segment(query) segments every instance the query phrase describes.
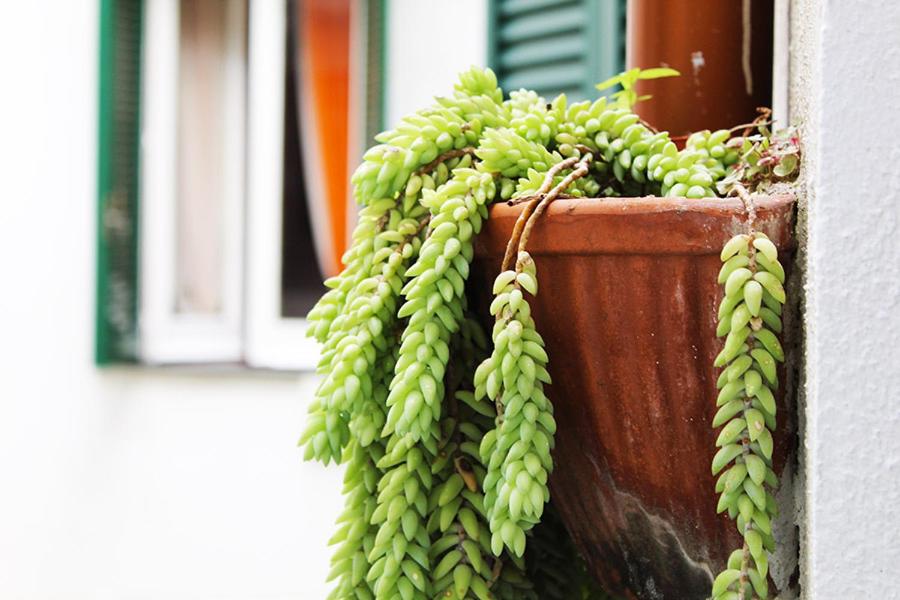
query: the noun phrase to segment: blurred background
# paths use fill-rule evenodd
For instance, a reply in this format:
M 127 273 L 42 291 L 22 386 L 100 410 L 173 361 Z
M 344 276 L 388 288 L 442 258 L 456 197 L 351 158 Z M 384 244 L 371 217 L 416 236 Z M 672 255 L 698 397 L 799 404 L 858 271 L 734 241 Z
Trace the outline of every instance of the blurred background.
M 335 273 L 356 213 L 348 188 L 348 176 L 376 132 L 451 90 L 456 73 L 473 64 L 493 66 L 504 89 L 533 88 L 546 95 L 565 91 L 573 100 L 595 96 L 593 85 L 628 66 L 673 65 L 685 74 L 657 85 L 683 85 L 678 102 L 642 104 L 643 117 L 675 134 L 749 121 L 757 104 L 772 105 L 782 123 L 791 115 L 804 129 L 808 174 L 821 169 L 814 206 L 801 197 L 801 226 L 819 235 L 809 254 L 827 283 L 857 264 L 848 230 L 885 222 L 890 193 L 877 211 L 849 214 L 841 200 L 857 190 L 840 174 L 866 168 L 862 158 L 816 148 L 820 132 L 861 148 L 874 138 L 885 157 L 896 126 L 881 92 L 844 88 L 842 81 L 885 81 L 885 69 L 861 58 L 897 54 L 892 19 L 866 12 L 870 36 L 848 25 L 859 15 L 835 2 L 826 11 L 814 0 L 770 1 L 706 2 L 703 12 L 684 9 L 688 2 L 597 0 L 8 0 L 0 3 L 0 176 L 5 184 L 0 198 L 0 594 L 3 599 L 319 599 L 327 597 L 328 538 L 342 503 L 340 470 L 302 462 L 296 444 L 315 383 L 316 346 L 303 335 L 303 316 L 322 290 L 321 279 Z M 819 321 L 806 343 L 820 384 L 806 401 L 848 426 L 839 410 L 858 376 L 841 368 L 845 344 L 831 345 L 829 334 L 843 306 L 866 302 L 834 294 L 827 284 L 806 289 Z M 810 478 L 809 494 L 854 488 L 846 478 Z M 843 457 L 823 426 L 808 446 Z M 864 533 L 835 526 L 833 540 Z M 897 189 L 896 168 L 877 179 Z M 887 341 L 887 329 L 868 332 Z M 863 472 L 850 462 L 843 474 Z M 897 15 L 888 1 L 879 10 Z
M 335 273 L 356 213 L 348 188 L 349 174 L 376 132 L 451 89 L 458 71 L 495 60 L 501 41 L 513 52 L 504 84 L 589 96 L 593 85 L 624 65 L 624 1 L 520 2 L 389 0 L 48 0 L 0 3 L 0 45 L 5 83 L 0 99 L 0 170 L 5 180 L 0 220 L 3 291 L 0 295 L 0 568 L 0 597 L 17 599 L 228 598 L 239 599 L 326 598 L 329 554 L 326 544 L 342 504 L 340 470 L 302 462 L 296 443 L 315 384 L 316 346 L 303 335 L 303 317 L 322 290 L 321 277 Z M 555 58 L 518 42 L 532 38 L 565 42 Z

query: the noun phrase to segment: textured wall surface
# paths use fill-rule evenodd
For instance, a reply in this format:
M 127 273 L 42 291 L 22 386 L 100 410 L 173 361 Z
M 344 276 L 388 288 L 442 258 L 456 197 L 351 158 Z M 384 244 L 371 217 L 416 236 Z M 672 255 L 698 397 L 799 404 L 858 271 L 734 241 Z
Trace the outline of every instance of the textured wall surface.
M 900 328 L 900 141 L 900 93 L 900 3 L 890 0 L 866 2 L 794 0 L 792 10 L 792 118 L 801 122 L 805 133 L 808 243 L 806 261 L 806 512 L 803 557 L 803 597 L 816 599 L 897 598 L 896 577 L 900 560 L 900 541 L 896 538 L 900 519 L 900 459 L 895 446 L 900 433 L 900 360 L 896 349 Z

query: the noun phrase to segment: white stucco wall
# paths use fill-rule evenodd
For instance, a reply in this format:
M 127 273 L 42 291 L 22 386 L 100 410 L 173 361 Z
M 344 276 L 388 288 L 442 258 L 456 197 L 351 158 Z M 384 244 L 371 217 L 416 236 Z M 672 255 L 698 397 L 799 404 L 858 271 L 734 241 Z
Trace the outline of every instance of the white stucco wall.
M 434 95 L 447 95 L 451 93 L 458 73 L 474 65 L 485 66 L 487 58 L 487 0 L 388 0 L 387 46 L 388 90 L 386 105 L 386 119 L 389 126 L 397 122 L 405 115 L 432 104 Z
M 900 133 L 900 4 L 892 0 L 861 2 L 798 0 L 792 1 L 792 117 L 803 125 L 806 151 L 805 229 L 809 239 L 806 257 L 806 329 L 805 444 L 806 502 L 802 555 L 804 598 L 827 599 L 898 598 L 896 579 L 900 562 L 900 541 L 896 538 L 900 516 L 900 461 L 895 445 L 900 436 L 900 362 L 896 348 L 900 332 Z
M 255 373 L 195 374 L 138 369 L 98 370 L 92 365 L 95 231 L 97 0 L 46 0 L 39 2 L 0 3 L 0 231 L 0 555 L 0 599 L 9 600 L 234 599 L 321 599 L 327 595 L 326 576 L 329 554 L 324 545 L 340 507 L 340 474 L 302 461 L 296 445 L 313 379 Z

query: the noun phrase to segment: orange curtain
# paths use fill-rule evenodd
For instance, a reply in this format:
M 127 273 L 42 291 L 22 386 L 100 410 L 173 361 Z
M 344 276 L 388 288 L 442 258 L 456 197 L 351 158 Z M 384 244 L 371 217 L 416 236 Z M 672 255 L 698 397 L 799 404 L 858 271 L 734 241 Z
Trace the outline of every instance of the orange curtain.
M 307 203 L 309 207 L 320 268 L 326 276 L 335 275 L 340 267 L 340 257 L 347 245 L 348 191 L 348 136 L 351 16 L 350 0 L 298 0 L 297 22 L 299 61 L 298 96 L 300 100 L 300 127 L 302 135 L 302 149 L 307 186 Z

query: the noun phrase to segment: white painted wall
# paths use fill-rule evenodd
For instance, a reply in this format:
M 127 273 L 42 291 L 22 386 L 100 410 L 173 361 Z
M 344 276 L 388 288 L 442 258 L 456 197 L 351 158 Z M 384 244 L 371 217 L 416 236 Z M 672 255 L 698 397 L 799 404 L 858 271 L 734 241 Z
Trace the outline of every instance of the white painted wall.
M 900 332 L 900 166 L 900 4 L 892 0 L 874 0 L 864 3 L 806 0 L 792 0 L 792 116 L 803 125 L 805 140 L 807 253 L 806 268 L 806 460 L 807 506 L 802 557 L 804 597 L 817 599 L 898 598 L 896 579 L 900 562 L 900 456 L 895 448 L 900 435 L 900 359 L 896 348 Z
M 399 121 L 404 115 L 433 104 L 433 96 L 451 94 L 458 73 L 474 65 L 485 66 L 487 59 L 487 0 L 388 0 L 387 44 L 388 88 L 386 115 L 389 126 Z
M 0 293 L 0 598 L 12 600 L 229 599 L 323 599 L 327 593 L 328 538 L 341 505 L 339 472 L 301 462 L 296 442 L 315 379 L 267 373 L 199 373 L 138 369 L 97 370 L 92 364 L 95 240 L 97 0 L 45 0 L 41 2 L 4 3 L 0 9 L 0 68 L 4 82 L 0 96 L 0 272 L 3 283 Z M 448 3 L 395 0 L 402 7 L 391 12 L 390 119 L 430 102 L 433 92 L 448 93 L 458 71 L 485 60 L 485 0 Z M 445 34 L 433 35 L 434 24 L 443 25 Z
M 320 599 L 326 597 L 327 540 L 340 504 L 340 473 L 302 462 L 295 446 L 314 380 L 260 373 L 196 374 L 136 369 L 98 370 L 92 365 L 95 207 L 97 0 L 45 0 L 3 4 L 0 8 L 0 186 L 0 501 L 0 598 L 7 600 L 235 599 Z

